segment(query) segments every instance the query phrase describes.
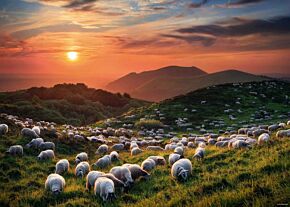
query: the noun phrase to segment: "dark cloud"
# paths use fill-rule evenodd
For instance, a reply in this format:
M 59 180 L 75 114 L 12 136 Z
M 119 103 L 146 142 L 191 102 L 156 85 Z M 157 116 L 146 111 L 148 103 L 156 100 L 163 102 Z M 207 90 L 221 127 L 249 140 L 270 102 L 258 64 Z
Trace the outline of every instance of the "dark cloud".
M 26 54 L 29 49 L 25 41 L 19 40 L 7 34 L 0 34 L 0 56 L 3 57 L 11 57 L 18 56 Z
M 201 42 L 203 45 L 207 47 L 213 45 L 215 43 L 216 39 L 212 37 L 200 36 L 196 35 L 188 36 L 176 35 L 164 34 L 160 36 L 167 37 L 177 39 L 183 40 L 187 42 L 188 43 L 192 44 L 197 42 Z
M 274 18 L 267 20 L 245 20 L 238 24 L 225 26 L 216 24 L 206 25 L 195 26 L 187 28 L 178 29 L 176 32 L 184 34 L 200 34 L 225 37 L 243 36 L 255 34 L 263 34 L 265 35 L 270 34 L 279 35 L 285 33 L 290 33 L 290 16 L 285 16 L 287 17 L 282 17 Z
M 95 0 L 73 0 L 71 1 L 66 5 L 63 7 L 70 8 L 76 8 L 91 4 L 97 1 Z
M 209 0 L 201 0 L 200 2 L 196 3 L 193 2 L 189 4 L 189 8 L 199 8 L 206 4 L 208 1 Z
M 229 6 L 238 6 L 248 4 L 258 3 L 263 1 L 265 0 L 239 0 L 235 1 L 231 1 L 228 3 L 226 4 Z

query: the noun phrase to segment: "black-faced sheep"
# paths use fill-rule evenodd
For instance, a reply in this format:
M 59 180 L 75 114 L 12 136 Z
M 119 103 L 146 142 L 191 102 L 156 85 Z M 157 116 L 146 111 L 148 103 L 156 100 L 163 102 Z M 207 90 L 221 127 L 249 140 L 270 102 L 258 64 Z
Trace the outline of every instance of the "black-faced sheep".
M 103 200 L 104 201 L 111 201 L 116 198 L 115 193 L 114 182 L 110 179 L 105 177 L 101 177 L 97 179 L 94 186 L 94 194 L 96 195 L 98 194 Z
M 176 178 L 181 181 L 186 181 L 192 173 L 192 164 L 189 159 L 186 159 L 184 158 L 177 161 L 172 165 L 171 170 L 171 174 L 173 178 Z
M 64 190 L 65 184 L 65 180 L 61 175 L 57 174 L 50 174 L 47 178 L 45 184 L 45 189 L 50 191 L 54 194 L 58 194 Z

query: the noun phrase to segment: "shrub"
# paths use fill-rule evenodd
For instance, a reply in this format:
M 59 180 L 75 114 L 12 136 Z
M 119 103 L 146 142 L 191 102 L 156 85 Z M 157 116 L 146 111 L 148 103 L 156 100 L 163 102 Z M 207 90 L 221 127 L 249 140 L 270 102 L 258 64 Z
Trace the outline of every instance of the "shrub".
M 156 129 L 164 127 L 163 123 L 158 120 L 150 119 L 146 119 L 148 120 L 141 120 L 136 122 L 135 125 L 138 128 L 143 128 Z

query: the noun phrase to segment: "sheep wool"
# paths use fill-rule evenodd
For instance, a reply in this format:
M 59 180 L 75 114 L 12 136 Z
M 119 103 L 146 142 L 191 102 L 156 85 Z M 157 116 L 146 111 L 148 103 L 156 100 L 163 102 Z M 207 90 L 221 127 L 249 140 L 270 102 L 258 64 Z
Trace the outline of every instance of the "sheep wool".
M 65 180 L 61 175 L 57 174 L 50 174 L 47 178 L 45 182 L 45 189 L 50 191 L 54 194 L 58 194 L 64 190 L 65 184 Z
M 111 159 L 110 155 L 106 155 L 98 159 L 96 163 L 93 164 L 93 166 L 95 166 L 101 169 L 104 168 L 105 168 L 111 164 Z
M 181 155 L 179 154 L 173 153 L 169 155 L 168 161 L 170 166 L 172 166 L 177 160 L 181 159 Z
M 261 145 L 269 141 L 270 139 L 270 138 L 269 134 L 265 133 L 261 134 L 258 138 L 258 144 Z
M 101 177 L 97 179 L 94 186 L 94 193 L 95 195 L 99 195 L 103 200 L 104 201 L 111 201 L 116 198 L 115 193 L 114 182 L 110 179 L 105 177 Z
M 38 160 L 41 160 L 54 159 L 55 155 L 54 156 L 54 151 L 52 150 L 47 150 L 40 152 L 40 154 L 38 156 Z
M 188 178 L 192 173 L 192 164 L 189 159 L 187 159 L 183 158 L 175 162 L 172 166 L 171 170 L 171 174 L 173 178 L 176 178 L 181 181 L 186 181 Z
M 66 159 L 63 159 L 59 160 L 56 164 L 56 168 L 55 173 L 58 174 L 62 174 L 66 172 L 68 172 L 69 168 L 70 165 L 68 160 Z
M 75 170 L 75 174 L 77 177 L 81 177 L 81 178 L 85 176 L 90 170 L 90 166 L 88 162 L 84 161 L 82 162 L 81 162 L 76 166 Z
M 42 143 L 45 141 L 41 138 L 34 138 L 36 139 L 32 139 L 26 146 L 26 147 L 31 148 L 33 148 L 38 149 L 41 143 Z
M 19 155 L 17 156 L 23 156 L 23 147 L 20 145 L 12 145 L 14 146 L 10 146 L 8 150 L 5 152 L 13 156 Z
M 134 181 L 141 177 L 145 177 L 143 178 L 148 179 L 150 178 L 150 174 L 144 170 L 137 164 L 125 164 L 121 166 L 127 167 L 130 170 L 131 174 L 131 176 Z
M 141 167 L 142 169 L 148 172 L 149 172 L 155 168 L 156 164 L 154 160 L 152 159 L 147 158 L 147 159 L 142 162 Z
M 75 159 L 75 163 L 78 164 L 83 161 L 88 161 L 88 154 L 84 152 L 82 152 L 78 154 Z
M 130 170 L 126 167 L 120 166 L 115 166 L 117 167 L 113 167 L 110 171 L 110 173 L 114 175 L 117 178 L 122 181 L 128 186 L 132 185 L 134 182 L 132 178 Z
M 4 135 L 8 133 L 8 125 L 4 124 L 0 124 L 0 136 Z

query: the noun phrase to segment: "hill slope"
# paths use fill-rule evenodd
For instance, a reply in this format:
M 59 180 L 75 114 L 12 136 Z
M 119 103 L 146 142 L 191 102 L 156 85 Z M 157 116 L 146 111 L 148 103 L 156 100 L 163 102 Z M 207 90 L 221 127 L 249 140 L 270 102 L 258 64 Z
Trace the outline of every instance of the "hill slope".
M 236 70 L 228 70 L 209 74 L 200 71 L 192 75 L 188 73 L 188 69 L 183 68 L 179 68 L 179 74 L 169 72 L 167 73 L 171 75 L 163 75 L 160 73 L 154 72 L 150 73 L 150 78 L 143 78 L 147 76 L 146 72 L 138 74 L 133 73 L 126 76 L 118 80 L 113 82 L 108 85 L 108 90 L 126 92 L 130 94 L 133 97 L 145 100 L 153 101 L 157 102 L 193 91 L 202 88 L 214 85 L 229 83 L 249 82 L 256 81 L 261 81 L 269 78 L 254 75 Z M 170 69 L 167 68 L 163 68 L 162 71 L 163 72 Z
M 4 92 L 0 93 L 0 112 L 3 113 L 14 114 L 20 116 L 33 118 L 36 120 L 42 120 L 53 121 L 57 123 L 84 124 L 93 123 L 101 119 L 110 117 L 122 114 L 132 107 L 137 107 L 142 106 L 148 102 L 132 99 L 128 95 L 114 94 L 103 90 L 90 88 L 83 84 L 58 84 L 51 88 L 36 88 L 36 87 L 24 90 L 13 92 Z

